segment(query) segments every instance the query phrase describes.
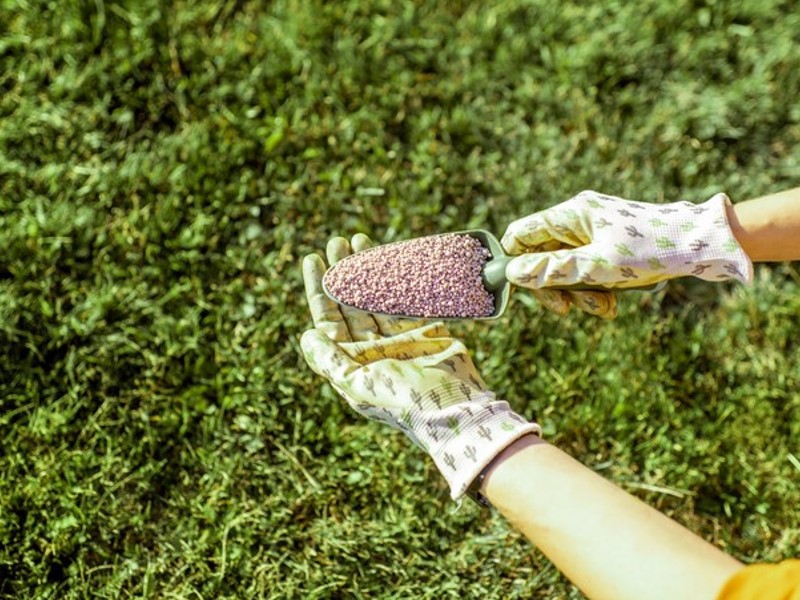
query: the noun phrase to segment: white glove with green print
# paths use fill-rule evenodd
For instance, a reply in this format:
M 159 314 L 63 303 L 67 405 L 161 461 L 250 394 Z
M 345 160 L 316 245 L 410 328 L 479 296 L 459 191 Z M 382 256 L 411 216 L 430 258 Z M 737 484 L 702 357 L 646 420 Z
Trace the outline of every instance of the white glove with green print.
M 752 279 L 752 263 L 735 238 L 728 223 L 726 209 L 731 200 L 720 192 L 704 203 L 696 205 L 689 202 L 658 204 L 631 201 L 591 191 L 584 191 L 559 205 L 512 222 L 502 239 L 502 244 L 507 253 L 520 256 L 511 260 L 506 269 L 507 279 L 517 285 L 541 291 L 554 287 L 581 285 L 618 289 L 641 287 L 679 277 L 692 276 L 711 281 L 735 279 L 748 284 Z M 578 292 L 549 290 L 552 294 L 545 304 L 563 314 Z M 612 311 L 616 303 L 609 302 Z
M 304 259 L 303 270 L 307 296 L 315 327 L 302 335 L 301 344 L 304 357 L 313 370 L 327 379 L 355 410 L 368 418 L 386 423 L 401 430 L 416 444 L 428 452 L 449 484 L 453 499 L 461 497 L 487 464 L 513 441 L 526 434 L 541 432 L 538 425 L 527 421 L 512 411 L 507 403 L 490 392 L 475 368 L 464 344 L 451 336 L 443 324 L 384 317 L 340 306 L 329 299 L 323 291 L 321 282 L 326 266 L 318 255 L 309 255 Z M 328 243 L 328 261 L 332 264 L 351 253 L 351 245 L 343 238 L 335 238 Z M 352 251 L 360 251 L 370 246 L 367 236 L 357 235 L 352 239 Z

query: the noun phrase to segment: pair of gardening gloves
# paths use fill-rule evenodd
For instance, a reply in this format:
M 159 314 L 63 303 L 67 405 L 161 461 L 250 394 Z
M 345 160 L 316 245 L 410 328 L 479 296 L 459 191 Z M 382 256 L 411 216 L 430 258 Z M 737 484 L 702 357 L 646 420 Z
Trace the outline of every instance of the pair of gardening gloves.
M 449 485 L 452 498 L 459 499 L 497 455 L 520 436 L 541 433 L 540 426 L 520 416 L 486 387 L 463 343 L 453 337 L 442 323 L 376 315 L 339 305 L 326 296 L 321 285 L 326 263 L 315 253 L 304 258 L 303 275 L 314 327 L 303 334 L 300 345 L 308 365 L 332 385 L 359 414 L 401 430 L 431 456 Z M 678 277 L 693 276 L 712 281 L 736 279 L 746 283 L 752 279 L 752 263 L 734 238 L 726 217 L 727 195 L 718 194 L 704 203 L 648 204 L 586 191 L 565 202 L 511 223 L 502 240 L 505 251 L 518 256 L 509 262 L 506 273 L 510 282 L 530 289 L 545 306 L 564 315 L 572 304 L 590 313 L 610 319 L 617 313 L 613 290 L 650 285 Z M 350 241 L 334 237 L 327 246 L 327 264 L 332 265 L 351 253 L 370 247 L 369 237 L 358 234 Z M 606 291 L 552 289 L 595 284 Z

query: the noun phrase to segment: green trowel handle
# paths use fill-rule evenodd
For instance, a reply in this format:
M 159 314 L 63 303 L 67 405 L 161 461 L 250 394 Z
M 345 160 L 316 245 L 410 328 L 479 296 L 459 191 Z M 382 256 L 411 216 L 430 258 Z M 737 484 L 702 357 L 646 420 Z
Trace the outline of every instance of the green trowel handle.
M 501 288 L 508 283 L 506 276 L 506 268 L 508 264 L 514 257 L 508 255 L 496 256 L 496 255 L 485 264 L 483 271 L 483 278 L 486 288 L 490 290 L 495 290 Z

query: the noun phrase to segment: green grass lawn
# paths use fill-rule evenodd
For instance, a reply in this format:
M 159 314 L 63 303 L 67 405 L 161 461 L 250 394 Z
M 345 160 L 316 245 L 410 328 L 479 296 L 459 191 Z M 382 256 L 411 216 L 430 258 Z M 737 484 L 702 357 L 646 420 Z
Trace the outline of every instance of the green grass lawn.
M 432 462 L 398 433 L 361 419 L 304 365 L 297 340 L 309 323 L 298 265 L 303 254 L 323 249 L 330 235 L 364 232 L 381 242 L 476 226 L 501 234 L 510 221 L 590 188 L 641 200 L 703 200 L 720 190 L 737 201 L 798 185 L 800 178 L 800 19 L 794 2 L 776 0 L 595 1 L 313 1 L 0 0 L 0 597 L 17 599 L 140 598 L 578 598 L 581 594 L 499 517 L 466 503 L 457 510 Z M 759 266 L 753 288 L 679 280 L 660 293 L 625 295 L 614 323 L 576 314 L 563 319 L 547 314 L 519 290 L 501 321 L 453 327 L 468 343 L 486 380 L 522 414 L 540 420 L 549 441 L 746 562 L 800 556 L 800 273 L 795 265 Z

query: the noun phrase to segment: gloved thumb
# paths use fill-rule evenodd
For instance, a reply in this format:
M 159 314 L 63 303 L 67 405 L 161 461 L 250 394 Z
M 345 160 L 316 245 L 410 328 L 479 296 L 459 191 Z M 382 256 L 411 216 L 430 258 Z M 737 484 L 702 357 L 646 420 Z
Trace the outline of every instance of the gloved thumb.
M 549 252 L 537 252 L 522 254 L 512 259 L 506 267 L 506 277 L 512 283 L 519 286 L 534 289 L 553 287 L 563 287 L 581 284 L 586 284 L 590 286 L 595 283 L 605 287 L 607 282 L 603 282 L 603 272 L 607 271 L 608 262 L 598 254 L 590 251 L 591 246 L 585 246 L 575 249 L 565 249 Z

